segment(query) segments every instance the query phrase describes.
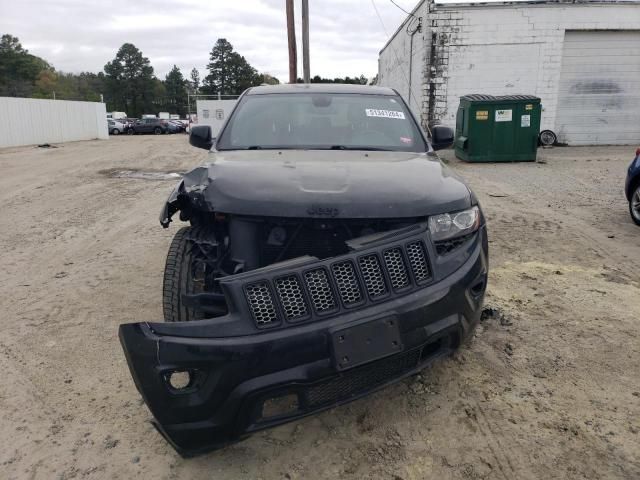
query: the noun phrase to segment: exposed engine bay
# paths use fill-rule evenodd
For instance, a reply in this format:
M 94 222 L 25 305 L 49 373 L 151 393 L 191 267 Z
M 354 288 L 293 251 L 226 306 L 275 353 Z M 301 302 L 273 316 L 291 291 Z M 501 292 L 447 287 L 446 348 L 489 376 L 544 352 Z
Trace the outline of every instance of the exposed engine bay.
M 405 219 L 330 219 L 259 217 L 251 217 L 215 214 L 215 221 L 206 227 L 190 229 L 189 235 L 194 293 L 190 302 L 186 297 L 187 304 L 202 313 L 197 318 L 222 316 L 228 313 L 224 297 L 220 291 L 218 283 L 222 278 L 247 272 L 300 257 L 314 257 L 321 260 L 349 253 L 357 244 L 358 239 L 368 239 L 375 235 L 412 226 L 424 220 L 419 218 Z

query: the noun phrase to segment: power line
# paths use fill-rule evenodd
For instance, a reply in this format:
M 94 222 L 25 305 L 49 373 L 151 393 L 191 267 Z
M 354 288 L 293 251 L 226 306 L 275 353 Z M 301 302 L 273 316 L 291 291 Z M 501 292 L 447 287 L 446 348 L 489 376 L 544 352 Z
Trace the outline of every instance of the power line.
M 390 0 L 391 3 L 399 9 L 405 13 L 410 16 L 415 17 L 415 15 L 414 14 L 409 12 L 399 5 L 393 0 Z
M 391 48 L 398 63 L 398 66 L 404 78 L 408 85 L 410 84 L 407 74 L 403 67 L 396 49 L 392 41 L 387 45 Z M 371 0 L 371 3 L 379 20 L 383 30 L 386 36 L 390 38 L 389 34 L 375 2 L 375 0 Z M 417 106 L 419 107 L 419 102 L 418 98 L 413 91 L 413 88 L 408 88 L 409 92 L 409 105 L 411 105 L 411 98 L 412 96 Z

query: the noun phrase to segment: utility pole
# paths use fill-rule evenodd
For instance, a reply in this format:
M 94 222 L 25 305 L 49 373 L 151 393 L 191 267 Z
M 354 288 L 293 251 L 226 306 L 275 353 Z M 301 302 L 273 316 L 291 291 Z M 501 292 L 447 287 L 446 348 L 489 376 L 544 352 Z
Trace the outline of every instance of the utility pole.
M 289 83 L 294 84 L 297 82 L 297 53 L 295 29 L 294 8 L 294 0 L 286 0 L 286 7 L 287 27 L 288 37 L 289 59 Z
M 310 83 L 310 68 L 309 45 L 309 5 L 308 0 L 302 0 L 302 32 L 303 54 L 303 69 L 304 83 Z

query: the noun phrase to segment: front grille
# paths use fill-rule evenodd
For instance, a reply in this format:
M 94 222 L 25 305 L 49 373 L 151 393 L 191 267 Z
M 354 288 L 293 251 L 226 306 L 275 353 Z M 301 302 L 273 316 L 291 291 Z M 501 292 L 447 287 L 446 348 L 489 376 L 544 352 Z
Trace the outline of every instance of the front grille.
M 333 297 L 333 293 L 330 286 L 326 271 L 322 268 L 306 272 L 305 277 L 306 285 L 310 295 L 315 311 L 319 313 L 323 313 L 334 309 L 336 305 Z
M 432 277 L 426 247 L 421 239 L 402 246 L 394 246 L 379 253 L 370 253 L 298 273 L 292 272 L 276 278 L 257 282 L 245 287 L 245 292 L 252 314 L 258 326 L 277 325 L 281 319 L 291 322 L 302 321 L 311 318 L 312 314 L 321 315 L 329 315 L 339 312 L 340 308 L 356 308 L 367 304 L 366 299 L 377 300 L 388 296 L 391 292 L 400 294 L 427 283 Z
M 303 393 L 308 407 L 313 408 L 337 403 L 382 385 L 411 370 L 417 366 L 420 359 L 420 348 L 414 350 L 376 361 L 361 367 L 357 367 L 327 381 L 308 387 Z
M 430 272 L 427 259 L 425 247 L 422 241 L 417 241 L 407 245 L 407 252 L 410 264 L 416 281 L 420 283 L 430 278 Z
M 287 320 L 293 321 L 301 319 L 307 316 L 308 314 L 307 306 L 302 292 L 302 288 L 298 279 L 295 275 L 291 275 L 276 280 L 276 290 Z
M 262 282 L 246 286 L 246 294 L 254 319 L 259 326 L 271 324 L 277 321 L 277 316 L 275 307 L 271 293 L 267 283 L 266 282 Z
M 404 258 L 400 248 L 393 248 L 384 252 L 384 257 L 385 265 L 390 277 L 392 288 L 398 290 L 407 287 L 409 284 L 409 278 Z
M 376 254 L 372 254 L 359 258 L 359 264 L 368 294 L 372 298 L 383 296 L 387 293 L 387 289 L 386 284 L 380 263 Z
M 332 266 L 332 272 L 337 285 L 339 294 L 344 305 L 348 306 L 356 304 L 361 302 L 363 300 L 360 288 L 352 261 L 345 261 Z

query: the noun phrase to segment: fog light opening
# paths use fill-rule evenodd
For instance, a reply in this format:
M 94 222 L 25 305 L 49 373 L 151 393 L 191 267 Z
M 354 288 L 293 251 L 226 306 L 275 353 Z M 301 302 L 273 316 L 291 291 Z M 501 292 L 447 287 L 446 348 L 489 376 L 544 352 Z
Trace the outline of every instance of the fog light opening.
M 185 390 L 191 385 L 192 381 L 192 375 L 190 371 L 186 370 L 180 370 L 178 371 L 174 371 L 168 374 L 167 379 L 169 386 L 173 389 L 177 391 Z
M 296 413 L 299 409 L 299 404 L 298 397 L 295 393 L 282 396 L 276 397 L 265 400 L 262 406 L 262 413 L 261 415 L 262 419 L 266 419 L 290 415 Z

